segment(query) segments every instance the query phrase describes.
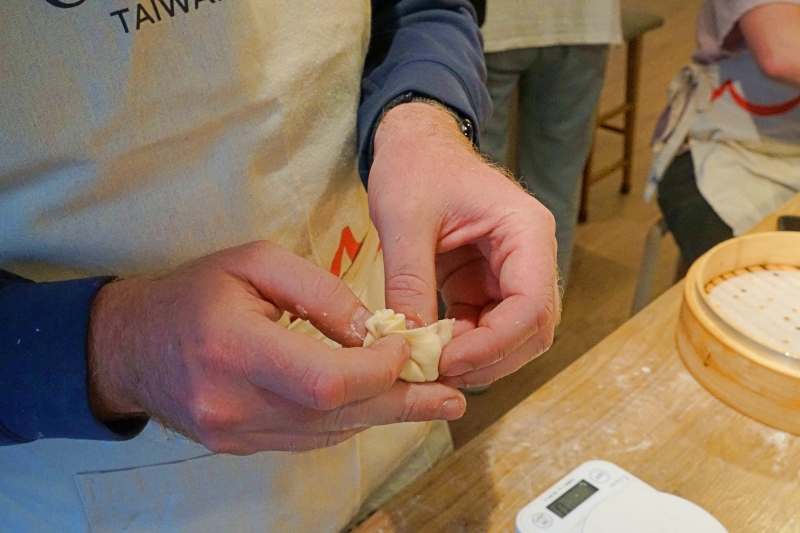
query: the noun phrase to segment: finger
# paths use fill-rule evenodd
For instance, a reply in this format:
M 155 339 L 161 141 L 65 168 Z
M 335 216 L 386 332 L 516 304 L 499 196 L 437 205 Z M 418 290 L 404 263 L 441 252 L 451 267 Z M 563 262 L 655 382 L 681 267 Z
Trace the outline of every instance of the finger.
M 451 421 L 459 418 L 464 414 L 467 402 L 458 390 L 438 383 L 415 384 L 402 382 L 397 382 L 390 390 L 376 397 L 344 406 L 338 410 L 327 413 L 321 421 L 323 430 L 336 430 L 340 428 L 360 427 L 364 424 L 375 426 L 406 422 L 417 422 L 435 420 Z
M 520 297 L 512 297 L 500 302 L 495 309 L 485 314 L 479 320 L 477 328 L 464 332 L 445 346 L 440 363 L 440 373 L 445 376 L 455 376 L 495 364 L 521 345 L 528 339 L 537 335 L 543 339 L 552 339 L 555 322 L 550 320 L 552 316 L 548 311 L 536 316 L 547 323 L 535 322 L 531 324 L 524 319 L 515 319 L 522 313 L 515 311 L 528 305 L 528 300 Z
M 311 435 L 303 434 L 287 434 L 265 435 L 254 434 L 252 437 L 253 441 L 253 445 L 265 450 L 288 451 L 307 451 L 334 446 L 343 443 L 364 430 L 362 429 Z
M 498 281 L 493 274 L 487 260 L 481 256 L 455 269 L 443 282 L 441 289 L 444 302 L 449 307 L 460 304 L 476 306 L 484 306 L 491 301 L 502 299 L 502 293 Z
M 408 246 L 394 246 L 388 254 L 384 247 L 384 259 L 386 282 L 386 307 L 404 315 L 409 320 L 420 326 L 428 325 L 436 321 L 438 316 L 435 276 L 433 246 L 426 250 L 415 249 L 418 243 L 413 243 Z M 401 238 L 398 243 L 404 240 L 411 240 Z
M 456 320 L 453 338 L 461 335 L 467 331 L 477 328 L 481 313 L 482 307 L 463 304 L 453 304 L 447 308 L 446 314 L 446 318 L 452 318 Z
M 262 321 L 248 328 L 249 336 L 241 338 L 239 349 L 245 362 L 244 372 L 250 384 L 276 392 L 282 396 L 307 407 L 323 410 L 333 409 L 348 403 L 376 396 L 390 388 L 397 379 L 405 362 L 410 356 L 410 344 L 399 335 L 389 335 L 366 347 L 330 349 L 324 342 L 285 329 L 275 323 Z
M 245 454 L 262 449 L 308 449 L 331 445 L 330 438 L 338 442 L 370 427 L 387 424 L 436 420 L 453 420 L 462 416 L 466 408 L 466 401 L 458 390 L 438 383 L 418 384 L 397 382 L 390 390 L 374 398 L 345 405 L 338 409 L 323 411 L 303 407 L 272 392 L 255 390 L 247 398 L 231 397 L 230 402 L 218 397 L 213 410 L 206 413 L 202 425 L 189 432 L 193 438 L 213 450 L 228 453 Z
M 376 225 L 383 244 L 383 252 L 385 280 L 386 307 L 404 315 L 406 319 L 420 326 L 429 325 L 438 319 L 437 289 L 435 263 L 436 241 L 438 229 L 438 222 L 425 217 L 381 219 L 376 212 Z M 420 191 L 409 191 L 410 195 L 420 194 Z M 411 199 L 409 205 L 415 202 Z
M 544 336 L 535 335 L 521 346 L 496 363 L 480 369 L 456 376 L 440 378 L 440 382 L 451 387 L 461 388 L 482 386 L 490 384 L 518 370 L 523 366 L 548 350 L 551 344 L 551 340 Z
M 250 283 L 261 293 L 262 297 L 273 302 L 280 307 L 311 323 L 326 336 L 344 346 L 362 346 L 366 333 L 365 321 L 372 315 L 363 304 L 342 280 L 314 264 L 273 243 L 264 241 L 243 246 L 240 250 L 244 260 L 232 262 L 229 267 L 232 272 Z
M 484 257 L 479 248 L 474 245 L 464 245 L 437 255 L 436 262 L 436 270 L 438 286 L 442 286 L 447 278 L 457 269 L 477 259 Z
M 345 431 L 313 434 L 267 433 L 225 434 L 205 441 L 198 441 L 212 452 L 243 456 L 265 451 L 306 451 L 333 446 L 341 443 L 360 433 L 363 429 Z
M 551 336 L 560 312 L 560 299 L 552 261 L 540 257 L 537 262 L 531 256 L 530 247 L 516 247 L 512 242 L 511 251 L 500 264 L 492 265 L 492 270 L 499 280 L 503 299 L 495 308 L 481 317 L 477 328 L 455 338 L 444 348 L 439 370 L 445 376 L 455 376 L 493 364 L 519 346 L 529 338 L 540 332 L 544 338 Z M 547 247 L 546 252 L 552 254 L 552 249 Z
M 456 389 L 437 383 L 414 384 L 398 381 L 387 391 L 375 397 L 346 404 L 339 408 L 327 411 L 308 409 L 268 391 L 264 391 L 259 400 L 253 403 L 248 413 L 249 423 L 240 425 L 236 430 L 278 432 L 286 431 L 300 434 L 307 434 L 347 431 L 394 423 L 439 420 L 454 420 L 463 415 L 466 405 L 463 395 Z

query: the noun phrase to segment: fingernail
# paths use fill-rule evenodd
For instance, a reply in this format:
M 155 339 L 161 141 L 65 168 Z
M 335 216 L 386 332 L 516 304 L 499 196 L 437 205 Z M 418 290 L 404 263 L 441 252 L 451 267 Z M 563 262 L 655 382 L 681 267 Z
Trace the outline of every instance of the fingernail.
M 369 310 L 362 306 L 357 309 L 352 318 L 351 325 L 353 331 L 362 341 L 366 337 L 367 331 L 365 324 L 367 320 L 374 315 Z
M 459 376 L 468 372 L 472 370 L 473 368 L 471 364 L 466 362 L 459 362 L 451 364 L 447 367 L 443 373 L 446 376 Z
M 445 401 L 441 407 L 437 418 L 441 420 L 455 420 L 459 418 L 464 414 L 466 407 L 465 402 L 460 398 L 453 398 Z

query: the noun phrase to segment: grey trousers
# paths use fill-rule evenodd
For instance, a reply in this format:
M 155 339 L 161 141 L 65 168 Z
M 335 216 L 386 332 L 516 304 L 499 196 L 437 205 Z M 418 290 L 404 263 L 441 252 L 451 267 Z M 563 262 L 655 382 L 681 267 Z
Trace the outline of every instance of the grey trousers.
M 522 49 L 486 54 L 488 73 L 487 84 L 494 108 L 494 114 L 483 131 L 481 146 L 483 153 L 495 162 L 508 166 L 509 120 L 510 99 L 515 86 L 519 86 L 519 105 L 516 170 L 529 191 L 553 213 L 557 223 L 558 263 L 564 285 L 569 272 L 572 247 L 579 207 L 581 175 L 590 149 L 596 105 L 602 88 L 609 45 L 565 45 Z

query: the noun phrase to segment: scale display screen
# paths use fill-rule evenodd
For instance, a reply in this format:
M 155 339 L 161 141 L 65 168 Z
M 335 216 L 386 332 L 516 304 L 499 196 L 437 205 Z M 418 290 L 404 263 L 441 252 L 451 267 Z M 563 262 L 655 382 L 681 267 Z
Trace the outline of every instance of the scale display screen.
M 594 493 L 598 491 L 598 489 L 583 479 L 575 485 L 557 499 L 547 506 L 549 510 L 561 518 L 566 516 Z

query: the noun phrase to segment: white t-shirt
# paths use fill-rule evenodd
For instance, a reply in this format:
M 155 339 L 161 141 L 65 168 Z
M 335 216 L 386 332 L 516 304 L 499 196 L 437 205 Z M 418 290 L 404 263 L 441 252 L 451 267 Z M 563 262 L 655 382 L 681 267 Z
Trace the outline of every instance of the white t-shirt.
M 570 44 L 600 44 L 621 42 L 620 0 L 489 0 L 487 4 L 487 12 L 486 21 L 482 29 L 484 40 L 484 51 L 489 52 L 497 52 L 515 49 Z

